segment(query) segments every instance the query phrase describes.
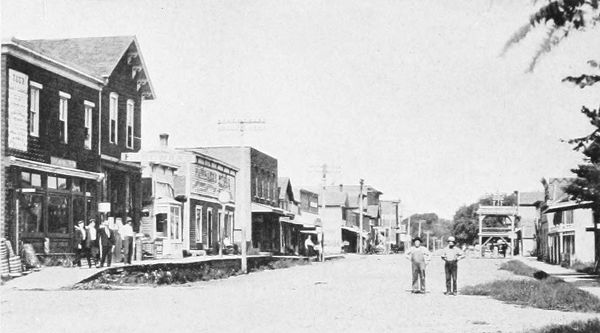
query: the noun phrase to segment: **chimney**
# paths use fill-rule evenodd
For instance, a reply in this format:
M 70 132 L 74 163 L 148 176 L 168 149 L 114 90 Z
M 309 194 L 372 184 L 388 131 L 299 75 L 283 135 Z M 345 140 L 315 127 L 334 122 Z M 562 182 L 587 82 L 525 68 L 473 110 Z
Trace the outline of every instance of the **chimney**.
M 166 149 L 168 148 L 168 144 L 169 134 L 167 133 L 161 133 L 160 135 L 159 133 L 160 148 L 162 149 Z
M 343 192 L 343 189 L 344 185 L 343 184 L 339 184 L 339 188 L 340 192 Z

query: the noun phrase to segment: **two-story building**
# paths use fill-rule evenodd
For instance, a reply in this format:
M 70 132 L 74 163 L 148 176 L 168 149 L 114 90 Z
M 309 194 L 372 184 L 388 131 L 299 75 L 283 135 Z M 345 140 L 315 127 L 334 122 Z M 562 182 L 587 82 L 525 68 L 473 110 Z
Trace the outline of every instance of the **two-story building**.
M 276 159 L 256 149 L 248 147 L 225 146 L 227 147 L 206 147 L 190 148 L 196 152 L 211 156 L 232 165 L 238 169 L 235 179 L 235 199 L 236 209 L 235 232 L 239 234 L 233 236 L 240 240 L 244 231 L 247 245 L 265 252 L 281 252 L 281 226 L 279 218 L 285 215 L 283 210 L 279 206 L 278 179 L 278 163 Z
M 550 263 L 557 264 L 564 264 L 569 265 L 576 261 L 587 263 L 593 263 L 595 258 L 594 221 L 590 202 L 577 202 L 569 199 L 569 195 L 564 191 L 565 187 L 569 185 L 572 180 L 571 178 L 552 178 L 548 180 L 549 194 L 549 200 L 544 211 L 542 213 L 547 224 L 547 259 Z
M 124 219 L 131 215 L 137 229 L 141 209 L 140 166 L 120 160 L 122 153 L 136 151 L 140 149 L 141 115 L 142 102 L 155 96 L 137 40 L 133 36 L 45 40 L 21 40 L 14 38 L 2 43 L 1 68 L 2 92 L 3 181 L 0 185 L 5 192 L 3 205 L 5 212 L 2 234 L 14 244 L 32 243 L 37 253 L 71 253 L 73 229 L 76 221 L 111 217 Z M 106 209 L 103 216 L 98 215 L 100 206 Z

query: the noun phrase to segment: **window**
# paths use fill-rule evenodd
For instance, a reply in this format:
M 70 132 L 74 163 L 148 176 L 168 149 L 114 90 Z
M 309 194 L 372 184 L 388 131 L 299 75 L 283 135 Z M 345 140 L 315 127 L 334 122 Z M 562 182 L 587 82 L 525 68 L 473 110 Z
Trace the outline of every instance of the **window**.
M 133 148 L 133 139 L 134 131 L 133 133 L 134 127 L 134 104 L 133 100 L 128 100 L 127 103 L 127 119 L 126 117 L 127 127 L 126 129 L 127 133 L 126 146 L 129 148 Z
M 207 246 L 210 247 L 212 246 L 212 233 L 213 213 L 211 208 L 208 208 L 207 211 Z
M 43 196 L 34 194 L 23 194 L 19 198 L 19 231 L 23 233 L 39 233 L 43 232 Z
M 110 143 L 118 143 L 118 96 L 115 92 L 110 94 L 109 111 L 109 139 Z
M 21 172 L 21 187 L 41 187 L 41 175 L 39 174 L 27 172 Z
M 59 104 L 59 136 L 60 142 L 64 143 L 68 143 L 68 100 L 72 97 L 68 94 L 63 92 L 59 92 L 60 99 Z
M 67 198 L 63 196 L 49 195 L 48 198 L 48 232 L 51 233 L 68 234 L 69 232 L 68 205 Z
M 39 136 L 39 106 L 40 90 L 42 89 L 42 85 L 34 82 L 30 81 L 30 94 L 29 121 L 28 125 L 29 131 L 29 135 L 37 137 Z
M 92 148 L 92 109 L 95 105 L 93 103 L 86 101 L 84 101 L 84 126 L 85 132 L 84 145 L 85 149 L 89 149 L 88 150 Z
M 170 238 L 174 240 L 180 240 L 181 238 L 181 231 L 182 227 L 181 224 L 180 207 L 172 206 L 170 208 Z
M 166 213 L 159 213 L 155 215 L 156 223 L 156 232 L 163 235 L 166 233 L 167 215 Z
M 47 186 L 49 189 L 53 189 L 66 190 L 67 188 L 67 179 L 62 177 L 48 176 L 47 179 Z
M 195 238 L 197 243 L 201 243 L 202 241 L 202 206 L 197 205 L 195 208 Z

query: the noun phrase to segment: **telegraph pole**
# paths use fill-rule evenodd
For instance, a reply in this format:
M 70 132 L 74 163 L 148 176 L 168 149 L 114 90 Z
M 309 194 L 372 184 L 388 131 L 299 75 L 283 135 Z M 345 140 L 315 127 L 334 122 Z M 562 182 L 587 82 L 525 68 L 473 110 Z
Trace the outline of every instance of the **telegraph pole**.
M 311 171 L 316 172 L 318 171 L 321 175 L 321 191 L 320 189 L 319 194 L 321 205 L 321 212 L 324 213 L 326 208 L 326 203 L 325 194 L 327 190 L 327 175 L 333 173 L 339 172 L 339 167 L 332 168 L 328 164 L 324 163 L 318 166 L 313 166 Z M 321 240 L 320 242 L 322 255 L 320 260 L 324 261 L 324 226 L 326 222 L 321 214 Z
M 364 179 L 360 179 L 360 183 L 359 204 L 359 253 L 362 254 L 363 252 L 363 243 L 362 239 L 363 225 L 363 193 Z
M 418 233 L 419 239 L 422 235 L 422 230 L 421 225 L 423 221 L 424 223 L 424 220 L 419 220 L 418 223 L 419 224 L 418 229 Z
M 218 126 L 232 125 L 233 127 L 228 129 L 224 128 L 219 130 L 239 131 L 240 157 L 240 161 L 243 161 L 244 157 L 244 151 L 240 148 L 244 147 L 244 136 L 246 131 L 250 129 L 246 125 L 258 125 L 265 124 L 265 121 L 261 119 L 235 119 L 231 120 L 218 120 Z M 244 274 L 248 272 L 247 267 L 247 244 L 246 225 L 249 221 L 245 221 L 240 225 L 241 233 L 241 270 Z M 241 214 L 237 214 L 237 199 L 236 201 L 236 216 L 241 216 Z M 225 209 L 223 209 L 223 216 L 225 213 Z M 256 127 L 251 130 L 258 130 Z M 237 182 L 237 175 L 236 177 L 236 184 Z
M 429 245 L 430 235 L 431 231 L 430 230 L 426 230 L 428 231 L 425 231 L 425 233 L 427 236 L 427 249 L 429 249 Z

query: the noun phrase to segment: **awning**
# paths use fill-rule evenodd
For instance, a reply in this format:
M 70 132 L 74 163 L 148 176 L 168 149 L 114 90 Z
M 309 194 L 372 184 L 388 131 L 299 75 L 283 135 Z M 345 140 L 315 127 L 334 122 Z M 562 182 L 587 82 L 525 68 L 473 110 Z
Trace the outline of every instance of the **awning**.
M 554 205 L 553 205 L 546 209 L 543 213 L 543 214 L 560 211 L 575 209 L 580 208 L 589 208 L 593 201 L 575 202 L 570 201 L 568 202 L 561 203 Z
M 280 222 L 288 223 L 298 225 L 302 225 L 302 222 L 296 219 L 292 219 L 286 216 L 287 217 L 282 217 L 280 218 Z
M 346 230 L 354 233 L 359 234 L 359 229 L 345 226 L 340 227 L 344 230 Z M 362 237 L 365 238 L 369 237 L 368 236 L 368 233 L 363 231 L 362 233 Z
M 251 207 L 252 213 L 271 213 L 284 216 L 286 215 L 282 209 L 280 208 L 270 206 L 253 202 L 252 204 L 251 202 Z
M 91 180 L 100 181 L 104 178 L 104 174 L 94 172 L 71 168 L 55 165 L 23 159 L 12 156 L 8 157 L 8 164 L 11 166 L 16 166 L 40 171 L 50 173 L 58 174 L 73 177 L 87 179 Z

